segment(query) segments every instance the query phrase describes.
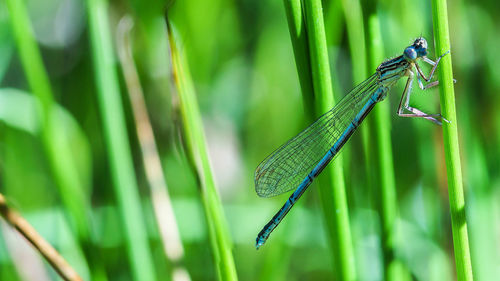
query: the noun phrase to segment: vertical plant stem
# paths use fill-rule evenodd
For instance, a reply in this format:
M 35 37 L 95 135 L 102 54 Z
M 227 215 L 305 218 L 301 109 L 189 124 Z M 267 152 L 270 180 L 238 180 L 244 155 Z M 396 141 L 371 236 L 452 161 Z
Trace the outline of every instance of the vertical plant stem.
M 88 233 L 86 217 L 84 213 L 85 207 L 85 197 L 82 192 L 83 188 L 79 181 L 76 170 L 68 154 L 60 152 L 66 152 L 67 144 L 61 131 L 56 127 L 53 117 L 52 119 L 54 101 L 51 87 L 48 76 L 44 68 L 40 52 L 36 44 L 26 9 L 22 0 L 7 0 L 7 6 L 9 10 L 13 32 L 17 44 L 19 55 L 24 71 L 32 92 L 38 98 L 41 103 L 41 107 L 40 118 L 42 126 L 42 142 L 45 148 L 56 181 L 59 189 L 60 195 L 66 207 L 73 217 L 75 223 L 80 235 L 86 237 Z
M 380 190 L 380 202 L 382 230 L 381 238 L 384 263 L 384 280 L 410 280 L 401 276 L 402 272 L 395 270 L 394 266 L 396 265 L 395 250 L 396 245 L 395 236 L 395 223 L 398 215 L 397 206 L 397 197 L 391 138 L 390 132 L 391 128 L 390 115 L 390 104 L 388 100 L 378 104 L 373 111 L 373 137 L 372 141 L 374 146 L 376 164 L 374 166 L 377 176 L 378 183 L 377 185 Z M 377 14 L 371 14 L 369 18 L 369 37 L 370 35 L 369 62 L 370 68 L 374 69 L 384 60 L 382 37 L 379 20 Z
M 331 47 L 333 46 L 337 51 L 341 41 L 344 29 L 345 22 L 344 21 L 342 5 L 341 1 L 324 1 L 325 7 L 323 7 L 325 16 L 325 28 L 327 41 L 327 45 Z M 336 52 L 330 55 L 334 57 L 336 56 Z M 332 69 L 334 76 L 335 78 L 335 71 Z
M 367 72 L 366 48 L 363 15 L 361 7 L 360 0 L 342 0 L 342 4 L 345 18 L 351 58 L 352 62 L 353 86 L 357 85 L 363 81 L 368 77 Z M 370 125 L 373 122 L 365 122 L 368 123 L 360 127 L 364 154 L 365 156 L 366 182 L 368 187 L 371 187 L 371 183 L 374 182 L 374 174 L 371 168 L 372 158 L 370 144 L 371 136 L 373 129 Z M 367 120 L 372 119 L 369 116 Z
M 118 82 L 108 20 L 108 3 L 104 0 L 88 0 L 87 4 L 90 38 L 93 56 L 95 77 L 97 84 L 97 92 L 107 149 L 114 189 L 122 222 L 130 266 L 135 280 L 155 280 L 155 275 L 152 257 L 149 248 L 145 223 L 142 215 L 139 194 L 132 162 L 132 158 L 126 130 L 124 112 Z
M 323 212 L 329 234 L 328 235 L 334 257 L 341 280 L 356 280 L 355 265 L 346 196 L 342 165 L 342 159 L 339 155 L 334 163 L 326 168 L 324 172 L 328 173 L 329 180 L 321 183 L 319 189 Z M 314 89 L 315 101 L 315 109 L 316 117 L 332 108 L 334 104 L 334 99 L 332 86 L 324 24 L 322 8 L 322 4 L 320 0 L 310 0 L 305 2 L 304 10 L 307 30 L 307 38 L 309 43 L 310 71 L 301 71 L 299 68 L 299 75 L 310 72 L 312 76 L 312 84 Z
M 440 63 L 440 69 L 438 70 L 440 95 L 441 111 L 444 117 L 448 119 L 451 123 L 443 122 L 443 142 L 446 162 L 450 209 L 457 276 L 457 280 L 473 280 L 467 228 L 466 215 L 459 148 L 453 79 L 451 54 L 443 57 Z M 432 0 L 434 34 L 436 45 L 436 54 L 443 54 L 450 49 L 450 44 L 446 0 Z
M 391 126 L 389 115 L 390 106 L 389 101 L 379 103 L 373 111 L 374 119 L 374 145 L 378 154 L 377 161 L 379 165 L 376 165 L 377 173 L 380 177 L 379 185 L 382 190 L 382 209 L 383 207 L 382 219 L 384 226 L 384 233 L 392 234 L 393 224 L 397 215 L 396 199 L 395 180 L 394 169 L 392 155 L 392 148 L 390 132 Z M 378 18 L 376 14 L 372 14 L 369 19 L 369 29 L 371 42 L 370 55 L 370 67 L 374 69 L 383 61 L 383 45 Z M 389 239 L 384 239 L 389 247 L 392 247 L 392 238 L 383 234 Z
M 365 33 L 363 18 L 363 12 L 361 8 L 360 0 L 341 0 L 346 24 L 347 34 L 349 41 L 349 50 L 351 55 L 353 86 L 357 85 L 363 81 L 368 77 L 367 72 L 367 65 Z M 364 184 L 366 192 L 373 192 L 374 184 L 376 175 L 373 168 L 374 158 L 373 160 L 374 149 L 372 141 L 373 137 L 373 122 L 371 122 L 372 117 L 368 116 L 364 125 L 360 127 L 364 158 L 365 166 L 365 179 Z
M 289 30 L 293 47 L 296 66 L 297 67 L 305 111 L 308 120 L 312 121 L 314 116 L 314 91 L 312 78 L 310 70 L 311 69 L 309 55 L 309 50 L 306 26 L 304 20 L 304 16 L 302 12 L 302 4 L 301 0 L 284 0 L 284 4 L 288 23 Z
M 165 255 L 170 261 L 172 269 L 172 280 L 176 281 L 180 279 L 187 281 L 189 280 L 189 274 L 185 268 L 180 264 L 184 258 L 184 250 L 180 236 L 177 222 L 168 192 L 168 188 L 162 168 L 159 154 L 155 140 L 153 129 L 148 114 L 143 92 L 132 53 L 132 45 L 130 41 L 130 32 L 134 24 L 131 16 L 125 16 L 120 21 L 117 30 L 117 40 L 118 52 L 128 92 L 136 126 L 136 130 L 141 149 L 145 171 L 149 186 L 156 222 L 164 249 Z M 182 273 L 182 279 L 178 276 Z
M 237 280 L 237 275 L 231 248 L 232 248 L 229 232 L 222 206 L 215 185 L 207 150 L 202 123 L 201 114 L 199 110 L 194 88 L 189 71 L 186 59 L 177 47 L 172 29 L 166 16 L 165 18 L 168 29 L 168 37 L 170 46 L 174 81 L 177 89 L 183 124 L 183 132 L 186 139 L 187 149 L 190 159 L 198 176 L 200 188 L 201 197 L 205 211 L 206 220 L 209 230 L 212 252 L 214 257 L 219 280 Z
M 353 66 L 353 83 L 356 85 L 363 81 L 367 78 L 366 55 L 366 49 L 363 19 L 363 14 L 359 0 L 342 0 L 342 6 L 343 6 L 349 43 L 349 47 Z

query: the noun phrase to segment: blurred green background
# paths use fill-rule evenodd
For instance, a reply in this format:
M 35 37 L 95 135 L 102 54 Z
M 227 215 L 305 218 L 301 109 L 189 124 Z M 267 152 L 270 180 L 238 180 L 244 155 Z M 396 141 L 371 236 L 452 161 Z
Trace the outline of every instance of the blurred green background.
M 158 2 L 86 0 L 0 0 L 0 192 L 68 261 L 85 280 L 217 280 L 219 260 L 233 260 L 239 280 L 340 280 L 328 243 L 315 183 L 259 251 L 254 249 L 255 236 L 287 199 L 286 194 L 270 199 L 259 198 L 254 191 L 253 172 L 261 160 L 307 125 L 283 1 L 231 1 L 227 0 Z M 449 0 L 448 7 L 458 123 L 472 265 L 476 280 L 498 280 L 500 269 L 500 113 L 495 107 L 500 104 L 500 59 L 497 50 L 500 45 L 500 12 L 496 1 Z M 398 260 L 399 280 L 456 280 L 441 127 L 424 120 L 400 118 L 395 114 L 405 82 L 400 82 L 383 103 L 388 103 L 398 212 L 395 227 L 394 259 Z M 344 172 L 357 280 L 386 280 L 379 197 L 380 191 L 365 158 L 362 136 L 358 131 L 343 151 Z M 368 15 L 378 15 L 385 59 L 397 56 L 419 35 L 428 39 L 430 58 L 435 58 L 430 1 L 361 1 L 361 36 L 368 38 Z M 195 156 L 189 156 L 189 125 L 182 117 L 182 99 L 176 86 L 163 11 L 166 5 L 179 52 L 184 56 L 196 94 L 211 166 L 224 215 L 207 207 L 203 191 L 206 187 Z M 358 82 L 360 73 L 353 70 L 352 55 L 346 17 L 354 11 L 348 5 L 359 1 L 331 1 L 323 1 L 326 34 L 336 101 Z M 0 230 L 0 280 L 58 280 L 55 271 L 15 232 L 3 221 Z M 135 122 L 129 83 L 134 77 L 118 54 L 130 47 L 142 90 L 164 177 L 155 185 L 150 182 L 136 128 L 147 135 Z M 422 91 L 415 86 L 411 104 L 429 112 L 439 112 L 439 90 Z M 214 230 L 210 221 L 215 219 L 228 228 L 229 254 L 217 253 L 209 237 Z M 44 65 L 38 61 L 36 50 L 30 50 L 30 35 L 21 28 L 23 20 L 30 23 Z M 133 25 L 125 42 L 119 26 L 125 15 Z M 366 39 L 366 76 L 374 72 L 369 51 L 371 41 Z M 169 215 L 168 201 L 172 205 L 175 221 Z M 29 17 L 23 19 L 23 8 Z

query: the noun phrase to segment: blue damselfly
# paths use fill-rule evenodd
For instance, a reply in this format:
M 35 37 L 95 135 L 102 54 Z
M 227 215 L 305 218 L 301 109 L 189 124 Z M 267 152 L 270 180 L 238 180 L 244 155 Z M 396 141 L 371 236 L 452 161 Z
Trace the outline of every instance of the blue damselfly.
M 336 155 L 376 104 L 384 99 L 391 88 L 403 77 L 408 77 L 397 112 L 400 117 L 421 117 L 440 125 L 442 121 L 449 122 L 439 114 L 428 114 L 409 105 L 412 85 L 416 74 L 419 87 L 424 90 L 438 85 L 438 81 L 430 82 L 441 58 L 449 52 L 444 53 L 435 62 L 427 57 L 427 43 L 425 39 L 420 37 L 410 46 L 405 49 L 402 55 L 384 62 L 378 66 L 375 73 L 357 86 L 348 94 L 333 108 L 318 118 L 315 122 L 275 151 L 259 164 L 255 172 L 255 188 L 258 195 L 262 197 L 269 197 L 281 194 L 296 188 L 296 189 L 283 206 L 264 227 L 257 237 L 256 242 L 257 249 L 264 244 L 269 236 L 312 182 Z M 433 66 L 428 78 L 424 75 L 417 62 L 419 59 Z M 427 81 L 426 86 L 421 80 Z

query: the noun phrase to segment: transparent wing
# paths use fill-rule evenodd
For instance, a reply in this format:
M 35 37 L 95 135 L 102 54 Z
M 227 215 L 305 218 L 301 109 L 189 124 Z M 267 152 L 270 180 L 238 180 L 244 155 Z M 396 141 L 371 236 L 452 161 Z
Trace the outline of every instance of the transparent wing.
M 255 188 L 258 195 L 262 197 L 269 197 L 281 194 L 296 188 L 300 183 L 312 170 L 339 138 L 365 104 L 378 87 L 377 84 L 376 73 L 357 86 L 348 94 L 333 108 L 321 116 L 312 124 L 296 136 L 280 147 L 260 163 L 255 172 Z

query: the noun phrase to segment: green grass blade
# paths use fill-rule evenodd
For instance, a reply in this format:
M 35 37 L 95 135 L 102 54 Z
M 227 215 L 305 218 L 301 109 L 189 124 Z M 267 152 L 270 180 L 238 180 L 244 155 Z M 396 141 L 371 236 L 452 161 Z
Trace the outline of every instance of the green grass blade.
M 131 41 L 131 33 L 134 22 L 130 16 L 124 16 L 120 21 L 118 25 L 116 38 L 121 66 L 134 118 L 137 136 L 140 146 L 145 173 L 147 180 L 156 223 L 163 248 L 165 256 L 168 258 L 169 266 L 173 268 L 171 271 L 173 275 L 172 279 L 175 280 L 175 275 L 181 272 L 189 278 L 189 273 L 181 264 L 184 258 L 184 250 L 179 232 L 178 223 L 174 213 L 167 183 L 162 168 L 159 151 L 155 139 L 155 134 L 151 122 L 143 91 L 134 58 L 132 54 L 133 48 Z
M 87 5 L 90 38 L 93 56 L 95 77 L 97 84 L 97 93 L 109 160 L 114 190 L 124 229 L 124 235 L 128 252 L 128 260 L 135 280 L 155 280 L 155 275 L 152 257 L 149 248 L 147 237 L 146 227 L 142 213 L 138 188 L 133 167 L 131 152 L 126 130 L 124 113 L 115 66 L 110 30 L 108 22 L 108 3 L 104 0 L 88 0 Z
M 314 106 L 314 94 L 313 83 L 310 71 L 309 48 L 308 43 L 307 32 L 302 11 L 302 5 L 301 0 L 284 0 L 284 4 L 288 23 L 289 31 L 293 47 L 296 66 L 299 73 L 299 78 L 304 106 L 307 118 L 311 121 L 313 120 Z
M 372 127 L 374 128 L 373 133 L 373 137 L 371 141 L 374 148 L 374 168 L 377 175 L 377 185 L 380 190 L 380 196 L 382 233 L 381 233 L 385 280 L 411 280 L 411 278 L 406 270 L 402 270 L 402 265 L 395 256 L 395 248 L 397 245 L 395 239 L 395 225 L 398 215 L 396 181 L 393 161 L 392 142 L 391 137 L 390 104 L 389 100 L 377 104 L 373 111 Z M 370 68 L 374 69 L 384 60 L 382 36 L 378 15 L 373 13 L 369 18 L 368 24 L 370 40 L 369 55 L 369 62 Z M 379 193 L 377 189 L 376 193 Z
M 319 188 L 322 205 L 323 214 L 327 225 L 329 240 L 336 265 L 336 269 L 339 273 L 341 280 L 356 280 L 355 263 L 346 197 L 341 155 L 339 155 L 333 164 L 327 167 L 323 173 L 327 174 L 329 180 L 322 181 Z M 322 8 L 322 4 L 320 0 L 312 0 L 310 1 L 305 1 L 304 11 L 306 20 L 308 43 L 309 41 L 310 71 L 311 72 L 315 98 L 315 109 L 316 117 L 332 108 L 334 104 L 334 99 L 329 62 Z M 299 76 L 303 73 L 309 73 L 309 71 L 303 71 L 299 69 Z
M 377 153 L 376 161 L 379 163 L 375 167 L 380 178 L 379 185 L 382 190 L 382 203 L 383 209 L 382 218 L 384 226 L 383 232 L 388 234 L 392 233 L 393 224 L 397 214 L 395 182 L 395 177 L 393 160 L 391 134 L 390 136 L 391 124 L 389 112 L 390 110 L 390 104 L 388 100 L 377 104 L 373 111 L 374 120 L 374 135 L 373 144 Z M 384 60 L 383 49 L 383 45 L 378 18 L 377 14 L 372 14 L 369 19 L 370 49 L 370 67 L 374 69 Z M 389 247 L 392 247 L 392 239 L 384 234 L 385 239 Z
M 237 275 L 232 252 L 232 245 L 227 224 L 220 199 L 217 192 L 208 155 L 202 123 L 201 114 L 198 107 L 198 103 L 185 56 L 182 55 L 177 47 L 173 32 L 171 26 L 169 26 L 168 32 L 174 78 L 178 95 L 183 127 L 183 132 L 186 139 L 187 150 L 191 161 L 198 176 L 200 185 L 200 190 L 205 213 L 206 220 L 209 230 L 212 253 L 214 257 L 219 280 L 237 280 Z M 168 19 L 166 19 L 168 25 Z
M 331 54 L 334 58 L 338 50 L 343 33 L 344 29 L 345 22 L 344 21 L 342 5 L 341 1 L 326 1 L 324 2 L 325 28 L 327 40 L 327 45 L 330 47 L 334 46 L 336 50 Z M 332 68 L 333 73 L 335 73 Z
M 342 0 L 342 6 L 345 18 L 349 45 L 350 55 L 352 63 L 352 67 L 353 87 L 364 81 L 368 77 L 367 70 L 367 61 L 363 13 L 360 2 L 359 0 Z M 373 129 L 371 125 L 372 122 L 366 122 L 366 124 L 360 127 L 363 147 L 363 152 L 365 156 L 366 182 L 367 189 L 371 188 L 371 183 L 374 182 L 374 176 L 371 163 L 373 162 L 372 155 L 372 147 L 370 142 Z M 367 120 L 372 119 L 369 116 Z
M 443 57 L 438 71 L 441 107 L 441 114 L 451 122 L 449 123 L 443 122 L 443 141 L 447 172 L 449 198 L 456 267 L 458 280 L 473 280 L 468 236 L 465 205 L 460 158 L 454 90 L 451 54 Z M 436 46 L 436 54 L 443 54 L 450 49 L 450 42 L 448 24 L 448 15 L 447 11 L 446 0 L 432 0 L 433 22 Z
M 363 14 L 359 0 L 342 0 L 342 7 L 343 5 L 345 19 L 349 44 L 349 48 L 351 55 L 353 67 L 353 80 L 355 86 L 367 78 L 367 70 L 366 49 L 363 19 Z
M 90 210 L 88 198 L 85 194 L 86 189 L 83 183 L 88 180 L 81 178 L 71 156 L 72 152 L 64 131 L 58 124 L 56 119 L 55 106 L 52 90 L 48 76 L 45 70 L 40 52 L 35 41 L 31 25 L 24 2 L 19 0 L 7 0 L 6 4 L 10 15 L 11 24 L 19 55 L 28 83 L 33 93 L 39 100 L 41 104 L 40 116 L 42 141 L 53 176 L 58 188 L 63 203 L 68 213 L 72 218 L 79 238 L 83 245 L 83 249 L 92 269 L 93 278 L 97 280 L 105 280 L 91 242 L 89 224 L 86 210 Z

